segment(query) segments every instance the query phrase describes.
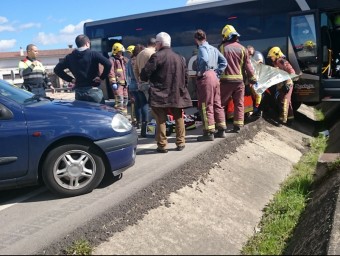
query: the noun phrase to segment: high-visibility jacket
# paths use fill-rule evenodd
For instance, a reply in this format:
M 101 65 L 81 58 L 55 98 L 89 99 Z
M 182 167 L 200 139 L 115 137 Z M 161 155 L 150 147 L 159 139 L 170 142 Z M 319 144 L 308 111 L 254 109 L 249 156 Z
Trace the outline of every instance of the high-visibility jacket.
M 220 77 L 221 80 L 236 81 L 244 81 L 243 72 L 243 68 L 247 76 L 250 83 L 256 83 L 256 78 L 254 74 L 254 70 L 251 64 L 249 55 L 248 54 L 246 48 L 237 42 L 225 42 L 220 46 L 220 50 L 226 59 L 228 64 L 224 72 Z
M 20 76 L 24 79 L 24 85 L 28 87 L 38 88 L 39 87 L 48 87 L 52 85 L 50 80 L 43 65 L 40 61 L 37 60 L 33 60 L 27 57 L 26 58 L 20 61 L 19 64 L 19 72 Z M 32 64 L 36 61 L 37 65 Z
M 110 72 L 108 76 L 110 84 L 116 84 L 123 85 L 123 86 L 127 85 L 126 80 L 126 64 L 127 62 L 123 55 L 120 57 L 116 56 L 112 56 L 110 59 L 112 66 Z

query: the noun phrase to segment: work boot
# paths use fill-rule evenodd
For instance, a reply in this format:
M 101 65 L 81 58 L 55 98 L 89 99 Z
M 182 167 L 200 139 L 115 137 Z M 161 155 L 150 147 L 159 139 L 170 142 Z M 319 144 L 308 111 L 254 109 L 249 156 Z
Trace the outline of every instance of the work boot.
M 212 132 L 206 132 L 204 131 L 202 136 L 198 136 L 197 139 L 197 141 L 213 141 L 214 139 L 214 133 Z
M 227 133 L 240 133 L 241 128 L 238 126 L 234 125 L 233 129 L 227 131 Z
M 223 130 L 218 130 L 217 133 L 216 132 L 214 136 L 217 138 L 225 138 L 226 137 L 224 128 Z
M 144 137 L 145 139 L 146 135 L 147 122 L 142 122 L 141 129 L 141 137 Z

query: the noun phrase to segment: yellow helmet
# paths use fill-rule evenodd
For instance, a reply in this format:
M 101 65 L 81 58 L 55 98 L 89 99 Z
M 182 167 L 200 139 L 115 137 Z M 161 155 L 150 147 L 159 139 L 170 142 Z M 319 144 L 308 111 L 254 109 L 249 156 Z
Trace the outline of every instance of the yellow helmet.
M 309 40 L 305 42 L 303 46 L 305 49 L 310 49 L 310 50 L 314 48 L 315 48 L 316 45 L 315 44 L 312 40 Z
M 226 25 L 222 30 L 222 34 L 221 32 L 223 39 L 225 39 L 230 40 L 233 36 L 237 36 L 239 37 L 240 35 L 235 29 L 232 25 Z
M 115 55 L 119 52 L 125 52 L 125 50 L 124 46 L 120 43 L 116 42 L 118 43 L 113 44 L 112 49 L 112 54 Z
M 276 47 L 272 47 L 269 51 L 267 56 L 268 58 L 271 57 L 275 57 L 276 59 L 282 57 L 286 56 L 284 55 L 279 47 L 275 46 Z
M 130 53 L 131 54 L 132 54 L 135 47 L 134 45 L 129 45 L 131 46 L 128 46 L 126 51 Z

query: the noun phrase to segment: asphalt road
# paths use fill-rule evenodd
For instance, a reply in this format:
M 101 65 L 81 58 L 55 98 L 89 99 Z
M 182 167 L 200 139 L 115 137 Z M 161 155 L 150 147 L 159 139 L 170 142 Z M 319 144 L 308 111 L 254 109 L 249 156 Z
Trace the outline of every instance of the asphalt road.
M 235 151 L 238 145 L 253 138 L 255 134 L 265 126 L 270 124 L 263 121 L 257 121 L 247 125 L 241 134 L 228 134 L 227 139 L 216 139 L 212 142 L 197 142 L 196 137 L 202 133 L 201 127 L 187 132 L 185 151 L 177 152 L 173 137 L 169 137 L 169 154 L 160 154 L 155 152 L 156 144 L 152 138 L 144 138 L 139 141 L 135 166 L 128 169 L 120 180 L 107 176 L 99 187 L 89 194 L 72 198 L 58 198 L 46 190 L 44 186 L 21 190 L 13 190 L 1 193 L 0 200 L 0 254 L 48 254 L 65 253 L 64 249 L 71 245 L 73 241 L 84 238 L 98 244 L 108 238 L 113 231 L 109 227 L 105 233 L 106 225 L 116 219 L 115 232 L 122 230 L 127 226 L 136 223 L 151 209 L 167 204 L 167 195 L 197 180 L 228 153 Z M 303 124 L 299 129 L 308 129 Z M 303 116 L 303 122 L 309 119 Z
M 50 193 L 44 186 L 40 186 L 16 190 L 2 191 L 0 195 L 0 254 L 33 254 L 37 252 L 41 252 L 52 243 L 66 237 L 76 229 L 84 226 L 90 221 L 103 214 L 113 207 L 117 206 L 126 199 L 142 190 L 152 183 L 176 169 L 206 150 L 218 142 L 218 138 L 213 142 L 201 143 L 197 142 L 196 137 L 203 132 L 199 128 L 187 132 L 186 140 L 187 140 L 185 151 L 177 152 L 174 138 L 170 136 L 169 141 L 169 152 L 166 154 L 155 153 L 156 145 L 154 139 L 150 138 L 141 138 L 138 145 L 136 161 L 135 165 L 124 172 L 122 178 L 118 181 L 109 176 L 105 178 L 105 181 L 99 187 L 89 194 L 72 198 L 59 198 Z

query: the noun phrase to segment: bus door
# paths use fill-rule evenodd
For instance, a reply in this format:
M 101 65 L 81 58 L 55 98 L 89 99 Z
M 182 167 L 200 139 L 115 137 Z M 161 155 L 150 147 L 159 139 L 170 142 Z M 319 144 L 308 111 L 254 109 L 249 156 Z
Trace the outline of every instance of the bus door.
M 293 13 L 289 15 L 290 23 L 290 32 L 288 38 L 288 58 L 296 72 L 296 73 L 300 75 L 298 80 L 294 82 L 294 89 L 292 97 L 294 102 L 302 102 L 306 103 L 311 102 L 315 103 L 320 102 L 321 96 L 321 80 L 323 65 L 321 58 L 319 58 L 321 49 L 320 42 L 320 34 L 318 29 L 318 16 L 316 11 L 307 11 L 305 12 Z
M 320 13 L 320 23 L 321 55 L 323 59 L 323 73 L 321 82 L 322 86 L 322 101 L 340 101 L 340 9 L 336 10 L 333 9 L 329 11 L 325 11 Z
M 306 103 L 310 102 L 317 103 L 321 101 L 340 101 L 340 75 L 336 70 L 336 55 L 340 47 L 335 41 L 340 39 L 340 34 L 335 37 L 333 19 L 335 12 L 306 11 L 297 13 L 290 14 L 290 32 L 288 46 L 288 57 L 296 71 L 300 76 L 299 80 L 294 83 L 294 101 L 304 102 Z

